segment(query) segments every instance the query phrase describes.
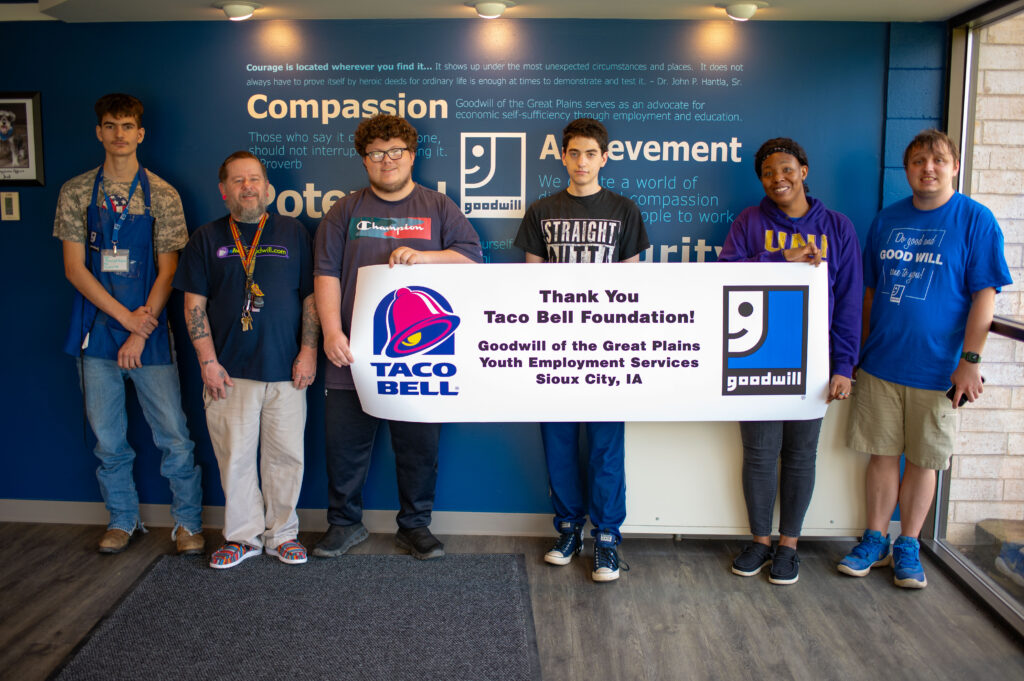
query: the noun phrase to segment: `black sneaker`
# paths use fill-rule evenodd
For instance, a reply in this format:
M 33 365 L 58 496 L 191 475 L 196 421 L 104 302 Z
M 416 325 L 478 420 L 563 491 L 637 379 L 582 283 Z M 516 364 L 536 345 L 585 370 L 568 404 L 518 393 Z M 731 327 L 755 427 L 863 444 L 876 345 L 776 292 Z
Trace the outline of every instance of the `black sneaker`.
M 799 566 L 800 560 L 796 550 L 789 547 L 780 545 L 776 548 L 769 573 L 769 582 L 778 585 L 788 585 L 797 582 L 799 577 Z
M 396 544 L 401 548 L 410 552 L 413 557 L 422 560 L 439 558 L 445 556 L 444 546 L 430 531 L 427 526 L 414 528 L 399 528 L 395 536 Z
M 562 566 L 569 564 L 574 556 L 578 555 L 583 550 L 582 525 L 574 525 L 569 522 L 561 522 L 559 526 L 560 534 L 553 546 L 544 556 L 544 560 L 550 564 Z
M 742 551 L 733 562 L 731 569 L 732 573 L 740 576 L 747 577 L 754 576 L 760 573 L 763 567 L 772 562 L 772 550 L 770 546 L 755 542 L 750 542 Z
M 313 555 L 319 557 L 336 557 L 345 553 L 353 547 L 367 539 L 369 535 L 367 530 L 362 523 L 356 523 L 352 525 L 337 525 L 331 524 L 328 529 L 317 542 L 312 551 Z

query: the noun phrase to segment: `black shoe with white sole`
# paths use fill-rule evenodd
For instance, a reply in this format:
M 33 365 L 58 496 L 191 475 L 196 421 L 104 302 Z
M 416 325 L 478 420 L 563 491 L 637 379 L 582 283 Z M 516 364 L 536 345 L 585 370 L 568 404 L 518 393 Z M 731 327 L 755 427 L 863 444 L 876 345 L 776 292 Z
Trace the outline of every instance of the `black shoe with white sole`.
M 754 576 L 760 573 L 765 566 L 771 564 L 773 553 L 771 547 L 767 545 L 755 542 L 750 542 L 742 551 L 732 563 L 731 571 L 735 574 L 740 576 L 747 577 Z

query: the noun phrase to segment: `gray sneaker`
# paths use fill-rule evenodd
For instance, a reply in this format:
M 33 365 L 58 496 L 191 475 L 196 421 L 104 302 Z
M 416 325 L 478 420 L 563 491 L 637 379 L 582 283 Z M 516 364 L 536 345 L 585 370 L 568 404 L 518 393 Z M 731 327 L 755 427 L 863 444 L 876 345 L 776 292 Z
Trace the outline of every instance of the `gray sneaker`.
M 395 536 L 396 544 L 401 548 L 409 552 L 414 557 L 421 560 L 426 560 L 438 558 L 445 556 L 444 546 L 430 531 L 428 527 L 419 527 L 415 528 L 399 528 Z
M 328 529 L 317 542 L 312 551 L 314 556 L 327 558 L 340 556 L 368 538 L 369 533 L 362 523 L 356 523 L 352 525 L 337 525 L 331 524 Z

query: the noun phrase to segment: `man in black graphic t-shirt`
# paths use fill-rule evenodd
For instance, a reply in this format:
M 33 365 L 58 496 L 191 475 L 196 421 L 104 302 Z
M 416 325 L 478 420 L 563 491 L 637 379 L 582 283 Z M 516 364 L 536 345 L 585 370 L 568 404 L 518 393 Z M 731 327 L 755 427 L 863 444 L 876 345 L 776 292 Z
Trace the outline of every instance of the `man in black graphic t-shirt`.
M 526 252 L 526 262 L 590 263 L 638 262 L 640 252 L 650 246 L 639 209 L 634 202 L 599 186 L 599 172 L 608 160 L 608 135 L 603 125 L 594 119 L 582 118 L 571 122 L 563 131 L 562 160 L 569 173 L 569 185 L 566 190 L 534 202 L 527 210 L 514 243 Z M 554 546 L 545 556 L 545 561 L 557 565 L 567 565 L 582 549 L 582 531 L 588 517 L 594 527 L 591 533 L 595 540 L 593 580 L 601 582 L 612 581 L 619 577 L 618 543 L 622 540 L 619 529 L 625 518 L 624 424 L 620 422 L 586 422 L 588 445 L 588 470 L 580 471 L 578 452 L 580 423 L 541 423 L 555 516 L 554 523 L 560 535 Z

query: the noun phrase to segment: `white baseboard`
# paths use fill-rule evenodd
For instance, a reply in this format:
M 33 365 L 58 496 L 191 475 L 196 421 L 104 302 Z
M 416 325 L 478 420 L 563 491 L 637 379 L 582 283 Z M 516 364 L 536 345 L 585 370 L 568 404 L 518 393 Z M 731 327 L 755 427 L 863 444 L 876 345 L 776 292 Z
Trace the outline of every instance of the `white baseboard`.
M 551 514 L 463 512 L 435 511 L 432 515 L 431 529 L 438 535 L 550 536 L 554 534 Z M 76 502 L 0 499 L 0 522 L 50 523 L 107 525 L 108 514 L 102 502 Z M 741 526 L 632 525 L 628 522 L 622 526 L 622 533 L 631 537 L 677 535 L 696 537 L 749 537 L 749 530 Z M 397 527 L 395 520 L 396 510 L 366 510 L 362 522 L 372 533 L 393 533 Z M 140 504 L 140 514 L 146 527 L 173 527 L 169 505 Z M 301 531 L 323 531 L 328 527 L 325 509 L 297 509 Z M 804 533 L 806 538 L 859 537 L 861 529 L 831 528 L 827 530 L 813 529 Z M 208 528 L 223 528 L 224 506 L 204 506 L 203 525 Z M 899 523 L 892 523 L 892 537 L 899 535 Z
M 431 529 L 438 534 L 521 536 L 546 536 L 554 534 L 550 514 L 453 512 L 436 511 L 432 515 Z M 53 523 L 106 525 L 109 517 L 103 503 L 0 499 L 0 522 Z M 369 510 L 364 512 L 363 522 L 371 533 L 393 533 L 397 527 L 395 520 L 396 510 Z M 168 504 L 140 504 L 140 516 L 146 527 L 174 527 Z M 301 531 L 323 531 L 328 527 L 325 509 L 298 509 Z M 223 528 L 224 506 L 205 506 L 203 512 L 203 527 Z

